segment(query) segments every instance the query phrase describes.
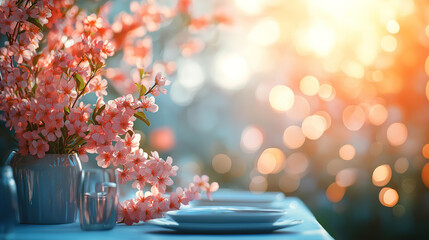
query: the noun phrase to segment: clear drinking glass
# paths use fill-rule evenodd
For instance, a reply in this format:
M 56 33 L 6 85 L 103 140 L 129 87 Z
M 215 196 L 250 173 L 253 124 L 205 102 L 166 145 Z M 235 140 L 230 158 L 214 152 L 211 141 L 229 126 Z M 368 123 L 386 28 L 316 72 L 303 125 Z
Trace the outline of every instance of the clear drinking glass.
M 79 195 L 80 226 L 84 230 L 105 230 L 112 229 L 116 223 L 116 207 L 118 203 L 116 174 L 114 170 L 110 169 L 93 169 L 82 171 Z

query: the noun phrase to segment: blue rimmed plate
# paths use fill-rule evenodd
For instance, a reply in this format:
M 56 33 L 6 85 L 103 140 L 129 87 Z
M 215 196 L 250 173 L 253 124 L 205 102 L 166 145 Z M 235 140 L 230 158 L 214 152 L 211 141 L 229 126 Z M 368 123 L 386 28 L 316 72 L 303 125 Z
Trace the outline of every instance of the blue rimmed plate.
M 276 230 L 291 227 L 303 223 L 303 220 L 287 219 L 280 219 L 274 223 L 178 223 L 173 220 L 169 218 L 150 219 L 147 223 L 169 229 L 172 229 L 179 232 L 190 233 L 207 233 L 214 234 L 237 233 L 263 233 L 272 232 Z

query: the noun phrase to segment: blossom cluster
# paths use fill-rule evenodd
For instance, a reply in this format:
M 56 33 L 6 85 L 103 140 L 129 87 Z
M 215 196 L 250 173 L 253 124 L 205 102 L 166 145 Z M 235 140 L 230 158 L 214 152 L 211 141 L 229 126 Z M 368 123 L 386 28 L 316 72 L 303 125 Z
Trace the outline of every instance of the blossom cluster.
M 117 209 L 117 222 L 122 222 L 128 225 L 131 225 L 138 222 L 161 217 L 164 212 L 174 210 L 178 210 L 182 204 L 187 205 L 190 201 L 202 198 L 199 191 L 207 191 L 209 199 L 210 197 L 210 193 L 215 191 L 220 187 L 216 182 L 209 184 L 208 180 L 209 180 L 208 176 L 204 175 L 202 177 L 194 176 L 194 182 L 189 184 L 189 188 L 177 188 L 175 192 L 170 193 L 169 195 L 165 195 L 160 192 L 157 187 L 151 189 L 151 191 L 144 192 L 141 190 L 137 191 L 136 198 L 122 202 Z M 172 183 L 171 181 L 160 184 L 163 185 L 168 185 Z M 139 187 L 139 179 L 134 182 Z M 162 162 L 162 159 L 157 159 Z
M 0 117 L 15 134 L 20 154 L 24 156 L 29 154 L 41 158 L 50 153 L 63 154 L 78 153 L 82 161 L 87 161 L 87 153 L 97 153 L 96 161 L 99 166 L 105 168 L 113 166 L 118 168 L 120 184 L 133 181 L 132 186 L 138 189 L 138 198 L 121 203 L 119 222 L 123 220 L 127 224 L 160 216 L 161 212 L 170 209 L 177 209 L 183 203 L 199 198 L 199 190 L 206 191 L 208 196 L 219 187 L 216 183 L 208 184 L 208 177 L 195 178 L 195 182 L 183 190 L 179 188 L 168 197 L 164 197 L 167 187 L 173 184 L 171 177 L 175 176 L 178 168 L 172 165 L 172 157 L 162 160 L 156 152 L 152 152 L 150 158 L 140 147 L 140 135 L 133 130 L 134 122 L 138 119 L 150 125 L 145 113 L 158 111 L 158 107 L 155 102 L 155 96 L 168 93 L 165 87 L 170 83 L 162 74 L 149 69 L 144 71 L 143 67 L 152 63 L 152 41 L 145 33 L 159 29 L 163 21 L 185 11 L 189 7 L 190 1 L 181 1 L 173 8 L 162 7 L 152 0 L 142 3 L 131 2 L 131 14 L 121 13 L 111 25 L 107 19 L 109 4 L 103 5 L 97 13 L 90 14 L 74 5 L 74 1 L 28 0 L 5 0 L 0 5 L 0 33 L 8 38 L 0 50 Z M 109 58 L 114 57 L 117 51 L 122 51 L 124 59 L 128 64 L 136 66 L 129 94 L 104 102 L 107 92 L 108 82 L 104 77 L 115 79 L 129 79 L 115 68 L 105 69 Z M 90 93 L 94 93 L 98 101 L 94 104 L 85 104 L 81 98 Z M 150 192 L 143 195 L 143 189 L 146 184 L 151 185 Z M 138 207 L 139 215 L 134 215 L 130 209 Z

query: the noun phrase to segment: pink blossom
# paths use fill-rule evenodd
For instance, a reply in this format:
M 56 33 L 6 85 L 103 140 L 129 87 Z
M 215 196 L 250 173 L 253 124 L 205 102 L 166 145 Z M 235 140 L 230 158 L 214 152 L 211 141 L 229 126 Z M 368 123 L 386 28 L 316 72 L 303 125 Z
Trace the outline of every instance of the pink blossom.
M 46 152 L 49 150 L 49 146 L 48 143 L 41 139 L 39 140 L 33 140 L 30 145 L 29 148 L 30 154 L 39 156 L 38 157 L 38 158 L 42 158 L 44 157 Z
M 157 112 L 158 110 L 158 105 L 155 104 L 155 99 L 152 95 L 151 97 L 146 96 L 142 96 L 141 99 L 141 103 L 139 104 L 138 105 L 139 108 L 142 108 L 146 110 L 147 111 L 153 112 Z
M 154 96 L 158 96 L 160 93 L 165 94 L 167 93 L 167 90 L 164 88 L 162 87 L 168 86 L 170 83 L 170 81 L 166 80 L 165 77 L 163 77 L 161 73 L 157 73 L 155 77 L 155 85 L 152 91 L 152 95 Z
M 89 31 L 90 32 L 95 32 L 102 27 L 102 19 L 95 14 L 91 14 L 91 15 L 85 18 L 84 21 L 84 26 L 85 30 Z
M 126 169 L 121 169 L 117 168 L 116 170 L 118 175 L 118 181 L 120 184 L 124 184 L 128 181 L 133 177 L 131 170 L 132 169 L 124 168 Z
M 137 171 L 135 171 L 137 176 L 135 179 L 135 180 L 132 185 L 133 188 L 138 188 L 136 189 L 142 190 L 145 185 L 147 180 L 146 179 L 146 173 L 144 169 L 140 169 Z
M 139 148 L 138 150 L 134 152 L 134 154 L 129 158 L 131 158 L 127 163 L 125 166 L 129 168 L 134 168 L 135 171 L 139 171 L 140 168 L 145 168 L 145 164 L 147 160 L 148 156 L 147 153 L 146 153 L 142 151 L 144 150 Z

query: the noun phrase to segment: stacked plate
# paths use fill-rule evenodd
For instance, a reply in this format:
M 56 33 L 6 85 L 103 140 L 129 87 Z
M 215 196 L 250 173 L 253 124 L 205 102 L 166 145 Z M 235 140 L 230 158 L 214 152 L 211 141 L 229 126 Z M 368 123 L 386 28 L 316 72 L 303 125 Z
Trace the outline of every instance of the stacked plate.
M 284 209 L 285 207 L 282 203 L 285 198 L 284 194 L 280 192 L 267 192 L 259 194 L 255 194 L 251 192 L 247 191 L 243 191 L 227 189 L 223 189 L 213 193 L 213 200 L 209 200 L 204 194 L 200 200 L 195 200 L 190 203 L 192 207 L 197 206 L 243 206 L 250 207 L 267 208 Z
M 254 207 L 224 206 L 202 206 L 200 207 L 186 208 L 182 210 L 167 212 L 166 218 L 154 219 L 147 223 L 182 232 L 195 233 L 213 233 L 217 234 L 226 233 L 252 233 L 271 232 L 280 229 L 293 226 L 302 223 L 302 221 L 287 218 L 286 210 L 272 209 L 266 209 Z

